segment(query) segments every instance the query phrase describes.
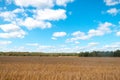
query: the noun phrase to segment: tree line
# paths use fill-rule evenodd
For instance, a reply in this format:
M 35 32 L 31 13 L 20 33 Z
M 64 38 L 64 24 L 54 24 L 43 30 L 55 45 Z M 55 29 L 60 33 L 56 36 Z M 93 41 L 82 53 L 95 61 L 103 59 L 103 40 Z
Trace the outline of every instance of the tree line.
M 79 56 L 82 57 L 120 57 L 120 50 L 115 50 L 117 51 L 97 51 L 87 52 L 83 52 L 79 53 Z
M 87 52 L 73 53 L 50 53 L 36 52 L 0 52 L 0 56 L 57 56 L 55 57 L 62 56 L 73 56 L 86 57 L 120 57 L 120 50 L 115 50 L 117 51 L 97 51 Z

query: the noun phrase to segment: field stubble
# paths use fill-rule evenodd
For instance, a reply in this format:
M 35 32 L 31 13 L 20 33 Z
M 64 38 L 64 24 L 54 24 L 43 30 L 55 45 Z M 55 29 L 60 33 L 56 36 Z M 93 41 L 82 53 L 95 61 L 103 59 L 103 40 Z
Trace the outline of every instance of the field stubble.
M 108 58 L 101 57 L 103 58 L 97 58 L 93 57 L 91 58 L 71 57 L 35 57 L 30 56 L 28 57 L 17 57 L 13 56 L 9 57 L 10 56 L 6 57 L 0 57 L 0 80 L 120 80 L 120 58 L 112 58 L 106 57 Z

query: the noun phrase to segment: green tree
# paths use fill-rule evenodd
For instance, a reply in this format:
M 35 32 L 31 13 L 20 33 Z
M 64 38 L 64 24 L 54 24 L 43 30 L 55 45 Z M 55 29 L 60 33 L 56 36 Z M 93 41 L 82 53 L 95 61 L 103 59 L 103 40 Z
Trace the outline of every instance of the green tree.
M 120 57 L 120 50 L 116 50 L 114 53 L 114 57 Z

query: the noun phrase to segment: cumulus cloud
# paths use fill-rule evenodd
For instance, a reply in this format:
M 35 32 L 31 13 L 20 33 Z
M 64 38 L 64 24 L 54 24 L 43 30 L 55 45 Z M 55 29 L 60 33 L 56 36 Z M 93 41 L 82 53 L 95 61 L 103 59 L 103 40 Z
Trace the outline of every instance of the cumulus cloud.
M 24 31 L 18 26 L 14 24 L 3 24 L 5 25 L 0 25 L 0 28 L 3 32 L 0 33 L 0 38 L 23 38 L 26 34 L 26 32 Z
M 63 37 L 67 35 L 67 33 L 65 32 L 55 32 L 54 34 L 53 32 L 53 37 Z
M 9 6 L 5 6 L 6 9 L 2 9 L 0 12 L 0 18 L 6 23 L 6 22 L 10 24 L 1 24 L 0 27 L 0 28 L 3 32 L 0 33 L 0 38 L 25 38 L 23 37 L 27 34 L 26 33 L 23 29 L 22 30 L 23 26 L 30 30 L 36 28 L 44 29 L 49 28 L 53 27 L 52 26 L 52 22 L 50 21 L 56 21 L 63 20 L 67 18 L 66 11 L 66 10 L 62 8 L 61 10 L 60 8 L 59 6 L 67 6 L 68 3 L 73 2 L 73 0 L 34 0 L 36 1 L 32 0 L 5 0 L 6 5 L 12 5 L 14 4 L 19 7 L 17 7 L 8 11 L 7 8 Z M 62 37 L 62 35 L 67 35 L 65 34 L 60 35 L 62 34 L 58 35 L 60 36 L 53 36 L 52 40 L 53 39 L 56 39 L 58 37 Z M 57 6 L 59 7 L 59 8 L 55 9 L 52 7 Z M 32 9 L 29 9 L 29 7 L 32 7 Z
M 40 10 L 36 9 L 38 10 L 34 10 L 34 15 L 33 16 L 35 17 L 28 17 L 24 19 L 26 20 L 22 21 L 21 21 L 20 25 L 21 23 L 21 25 L 26 27 L 31 30 L 31 29 L 36 28 L 42 28 L 40 29 L 51 28 L 52 26 L 52 25 L 50 21 L 57 21 L 55 20 L 59 21 L 57 20 L 62 20 L 66 19 L 66 11 L 63 9 L 59 9 L 55 10 L 51 9 L 38 9 Z
M 55 10 L 51 9 L 45 9 L 41 10 L 43 9 L 35 10 L 34 9 L 35 12 L 33 16 L 35 17 L 33 18 L 34 17 L 29 17 L 25 16 L 27 17 L 23 20 L 23 18 L 19 18 L 17 17 L 19 13 L 23 14 L 24 16 L 26 14 L 24 10 L 25 9 L 18 9 L 20 8 L 16 9 L 12 11 L 8 11 L 2 12 L 0 14 L 0 18 L 1 16 L 4 20 L 5 21 L 9 21 L 10 22 L 18 25 L 27 27 L 28 29 L 39 28 L 43 29 L 47 28 L 51 28 L 52 27 L 52 23 L 51 25 L 50 21 L 63 20 L 67 18 L 66 13 L 67 12 L 63 9 L 59 9 Z
M 20 26 L 24 26 L 28 28 L 28 29 L 39 28 L 43 29 L 47 28 L 51 28 L 52 26 L 51 22 L 49 21 L 63 20 L 67 18 L 66 11 L 67 10 L 61 9 L 55 9 L 57 10 L 51 9 L 45 9 L 47 8 L 43 9 L 34 9 L 29 11 L 33 14 L 31 17 L 28 17 L 28 12 L 27 14 L 23 8 L 21 9 L 22 8 L 17 8 L 11 11 L 5 11 L 0 13 L 0 17 L 3 18 L 4 21 L 8 21 L 8 22 L 16 24 Z M 25 17 L 17 17 L 21 15 Z M 35 0 L 34 2 L 36 2 Z
M 104 0 L 104 2 L 105 2 L 107 6 L 113 6 L 119 4 L 120 4 L 120 0 Z
M 26 7 L 31 7 L 29 6 L 40 8 L 47 8 L 55 6 L 54 5 L 53 0 L 34 0 L 36 1 L 32 0 L 16 0 L 14 1 L 17 6 Z
M 79 31 L 75 31 L 77 32 L 72 33 L 72 36 L 76 36 L 76 37 L 80 36 L 84 36 L 86 34 L 84 33 Z
M 107 10 L 107 14 L 108 13 L 115 16 L 116 15 L 120 12 L 120 10 L 115 8 L 110 8 L 112 9 Z
M 1 29 L 5 32 L 9 32 L 16 31 L 20 30 L 20 27 L 14 24 L 3 24 L 5 25 L 0 25 L 0 29 Z
M 7 32 L 3 33 L 0 33 L 0 38 L 25 38 L 23 37 L 27 34 L 22 30 L 20 30 L 18 31 L 11 32 L 5 33 Z
M 56 0 L 56 4 L 60 6 L 66 6 L 67 3 L 75 1 L 73 0 Z
M 69 3 L 74 1 L 72 0 L 39 0 L 33 1 L 35 0 L 28 0 L 30 1 L 26 0 L 15 0 L 14 3 L 18 6 L 24 7 L 28 7 L 32 6 L 30 7 L 41 8 L 51 8 L 55 6 L 55 5 L 60 6 L 66 6 L 68 2 Z
M 12 23 L 18 23 L 21 19 L 21 22 L 23 18 L 28 16 L 26 15 L 28 14 L 26 14 L 24 9 L 18 8 L 15 9 L 10 11 L 1 11 L 0 14 L 0 18 L 2 18 L 6 23 L 6 21 Z M 18 17 L 21 16 L 23 17 Z M 18 20 L 19 20 L 19 21 L 18 22 Z
M 73 37 L 69 39 L 65 40 L 68 42 L 73 42 L 79 40 L 86 40 L 91 38 L 95 36 L 103 36 L 104 35 L 112 32 L 110 28 L 111 26 L 115 26 L 111 23 L 107 22 L 103 23 L 101 23 L 99 24 L 97 29 L 90 29 L 87 33 L 87 34 L 83 32 L 79 31 L 74 32 L 71 34 Z
M 85 40 L 89 38 L 85 35 L 85 33 L 84 32 L 76 31 L 77 32 L 73 32 L 72 35 L 72 36 L 76 38 L 72 38 L 72 40 L 80 40 L 78 39 Z
M 4 20 L 5 21 L 13 21 L 16 17 L 16 15 L 10 11 L 4 11 L 6 12 L 1 12 L 0 14 L 0 18 L 1 16 Z
M 67 33 L 65 32 L 54 32 L 52 36 L 52 39 L 55 40 L 59 37 L 63 37 L 67 35 Z
M 24 20 L 26 21 L 22 21 L 21 24 L 22 25 L 26 27 L 31 30 L 31 29 L 35 28 L 39 28 L 43 29 L 47 28 L 51 28 L 52 24 L 50 22 L 46 22 L 41 20 L 42 21 L 34 19 L 30 17 L 29 17 Z
M 88 36 L 92 37 L 95 36 L 103 36 L 104 34 L 111 33 L 112 32 L 110 28 L 112 25 L 113 27 L 113 24 L 108 22 L 104 22 L 106 23 L 100 23 L 97 29 L 96 30 L 94 29 L 89 30 L 88 32 Z
M 67 15 L 66 17 L 66 11 L 63 9 L 59 9 L 55 10 L 51 9 L 45 9 L 43 10 L 38 10 L 34 11 L 37 13 L 35 16 L 36 19 L 39 20 L 49 20 L 49 21 L 53 20 L 53 21 L 57 20 L 61 20 L 62 18 L 62 20 L 66 19 Z

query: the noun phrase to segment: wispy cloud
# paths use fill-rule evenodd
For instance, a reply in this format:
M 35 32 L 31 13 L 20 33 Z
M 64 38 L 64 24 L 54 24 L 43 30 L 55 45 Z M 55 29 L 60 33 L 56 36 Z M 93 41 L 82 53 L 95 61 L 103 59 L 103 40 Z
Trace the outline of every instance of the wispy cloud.
M 120 0 L 104 0 L 104 2 L 105 2 L 107 6 L 113 6 L 119 4 L 120 4 Z
M 115 16 L 120 12 L 120 10 L 115 8 L 112 8 L 108 10 L 107 9 L 107 13 L 112 15 Z

